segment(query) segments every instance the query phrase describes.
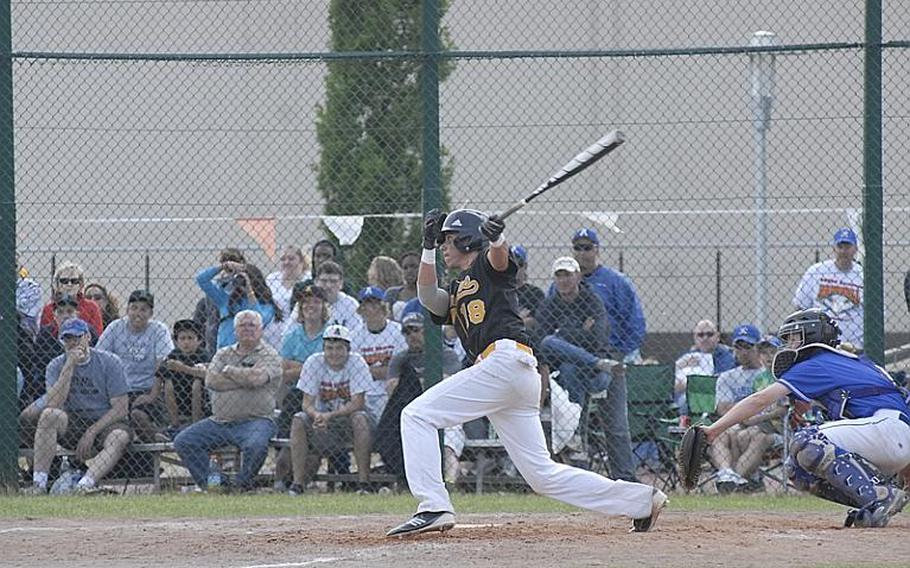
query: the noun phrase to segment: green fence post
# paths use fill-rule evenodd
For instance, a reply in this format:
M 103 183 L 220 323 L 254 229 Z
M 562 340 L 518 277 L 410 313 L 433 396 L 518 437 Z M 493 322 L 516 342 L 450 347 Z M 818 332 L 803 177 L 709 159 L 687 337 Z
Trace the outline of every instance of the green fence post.
M 0 487 L 14 491 L 17 484 L 16 476 L 18 440 L 16 381 L 16 337 L 17 321 L 15 303 L 16 280 L 13 276 L 15 271 L 16 219 L 14 179 L 13 112 L 11 38 L 11 8 L 9 0 L 0 0 L 0 76 L 0 201 L 3 207 L 0 216 L 0 270 L 6 270 L 8 278 L 0 278 L 0 335 L 3 339 L 0 349 Z
M 443 207 L 440 164 L 439 125 L 439 59 L 438 55 L 440 47 L 439 28 L 439 0 L 425 0 L 422 5 L 422 39 L 421 43 L 422 61 L 420 78 L 422 113 L 422 152 L 423 186 L 422 190 L 423 212 Z M 428 387 L 442 380 L 442 339 L 440 326 L 427 325 L 425 347 L 425 379 Z
M 864 270 L 864 348 L 867 355 L 880 364 L 884 364 L 883 239 L 882 123 L 882 12 L 881 0 L 867 0 L 865 18 L 864 105 L 864 150 L 863 241 L 865 249 Z

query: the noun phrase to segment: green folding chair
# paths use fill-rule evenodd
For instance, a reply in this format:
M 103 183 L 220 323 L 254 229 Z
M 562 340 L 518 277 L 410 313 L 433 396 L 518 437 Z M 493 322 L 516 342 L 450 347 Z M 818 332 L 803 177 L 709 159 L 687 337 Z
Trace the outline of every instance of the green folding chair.
M 633 450 L 646 471 L 653 476 L 662 489 L 675 489 L 679 480 L 675 462 L 676 448 L 679 440 L 672 438 L 667 428 L 678 423 L 677 411 L 673 402 L 673 393 L 675 378 L 673 366 L 664 364 L 658 365 L 631 365 L 626 367 L 626 380 L 629 424 Z M 653 443 L 657 450 L 657 464 L 652 464 L 647 459 L 648 455 L 641 455 L 641 450 L 648 448 L 648 443 Z
M 716 411 L 716 383 L 717 377 L 710 375 L 702 375 L 694 374 L 687 376 L 686 396 L 686 400 L 689 411 L 689 415 L 693 423 L 698 422 L 706 425 L 710 424 L 717 418 Z

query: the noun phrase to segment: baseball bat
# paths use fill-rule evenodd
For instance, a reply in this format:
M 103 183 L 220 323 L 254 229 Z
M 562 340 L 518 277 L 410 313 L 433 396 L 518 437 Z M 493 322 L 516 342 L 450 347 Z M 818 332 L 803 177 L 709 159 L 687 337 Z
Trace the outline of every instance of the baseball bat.
M 526 197 L 511 206 L 499 214 L 500 219 L 504 219 L 517 211 L 542 194 L 584 170 L 623 144 L 625 140 L 624 134 L 618 130 L 613 130 L 578 154 L 555 174 Z

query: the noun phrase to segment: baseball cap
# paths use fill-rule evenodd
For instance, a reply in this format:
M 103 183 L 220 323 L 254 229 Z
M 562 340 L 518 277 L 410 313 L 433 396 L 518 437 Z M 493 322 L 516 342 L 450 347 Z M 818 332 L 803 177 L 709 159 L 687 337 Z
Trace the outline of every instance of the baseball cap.
M 572 241 L 573 242 L 580 239 L 587 239 L 591 241 L 594 245 L 599 245 L 600 243 L 597 232 L 593 229 L 587 228 L 583 228 L 578 230 L 573 234 Z
M 851 229 L 847 227 L 839 228 L 834 234 L 833 239 L 833 244 L 836 245 L 842 243 L 849 243 L 853 245 L 857 245 L 857 236 L 855 232 Z
M 761 341 L 762 337 L 760 331 L 756 326 L 749 324 L 741 324 L 733 330 L 731 341 L 734 345 L 737 341 L 741 341 L 751 345 L 755 345 Z
M 59 336 L 61 339 L 66 336 L 81 336 L 89 333 L 89 326 L 85 321 L 79 318 L 72 318 L 65 321 L 60 327 Z
M 511 252 L 514 257 L 519 265 L 526 265 L 528 261 L 528 255 L 527 251 L 524 246 L 519 245 L 511 246 Z
M 758 345 L 763 346 L 768 345 L 780 349 L 783 345 L 782 341 L 777 336 L 772 334 L 764 335 Z
M 351 344 L 351 334 L 348 328 L 338 324 L 328 325 L 323 333 L 323 340 L 341 340 Z
M 558 271 L 562 270 L 570 272 L 580 272 L 580 267 L 578 263 L 574 258 L 568 257 L 560 257 L 553 262 L 552 269 L 552 273 L 555 275 Z
M 148 303 L 149 307 L 154 308 L 154 295 L 150 291 L 146 290 L 134 290 L 129 296 L 128 300 L 128 304 L 136 302 L 143 302 Z
M 407 314 L 402 318 L 401 323 L 402 328 L 413 327 L 423 327 L 425 323 L 425 318 L 423 314 L 419 312 L 411 312 Z
M 366 300 L 373 299 L 383 301 L 385 297 L 385 293 L 383 289 L 379 287 L 375 286 L 367 286 L 359 291 L 358 297 L 361 302 Z
M 70 306 L 78 308 L 78 299 L 75 295 L 69 294 L 64 293 L 56 295 L 54 302 L 54 307 L 65 306 Z

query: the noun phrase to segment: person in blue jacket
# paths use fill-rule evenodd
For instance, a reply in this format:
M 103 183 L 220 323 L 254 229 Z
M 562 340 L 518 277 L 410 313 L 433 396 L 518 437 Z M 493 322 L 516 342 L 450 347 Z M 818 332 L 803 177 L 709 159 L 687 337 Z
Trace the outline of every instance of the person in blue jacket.
M 641 303 L 634 286 L 628 276 L 616 270 L 601 265 L 599 261 L 600 241 L 595 229 L 584 228 L 576 231 L 572 236 L 573 255 L 580 266 L 586 284 L 602 299 L 606 310 L 609 327 L 608 344 L 612 355 L 626 363 L 637 364 L 641 362 L 640 349 L 646 333 L 646 324 Z M 547 295 L 551 297 L 554 291 L 552 285 Z
M 220 318 L 217 337 L 217 350 L 235 343 L 233 319 L 236 314 L 244 310 L 254 310 L 262 316 L 263 328 L 269 325 L 273 320 L 281 321 L 283 317 L 281 310 L 276 304 L 260 270 L 254 265 L 226 260 L 219 265 L 204 269 L 197 274 L 196 281 L 198 285 L 217 307 Z
M 910 465 L 910 410 L 907 390 L 896 384 L 888 373 L 865 356 L 860 357 L 838 349 L 840 331 L 835 321 L 819 308 L 798 311 L 788 316 L 777 333 L 784 346 L 775 356 L 771 367 L 776 382 L 742 400 L 705 431 L 709 444 L 729 428 L 757 414 L 782 397 L 823 408 L 827 421 L 799 429 L 790 442 L 786 464 L 789 478 L 797 487 L 821 498 L 851 507 L 844 526 L 882 527 L 910 501 L 910 495 L 894 485 L 888 480 Z

